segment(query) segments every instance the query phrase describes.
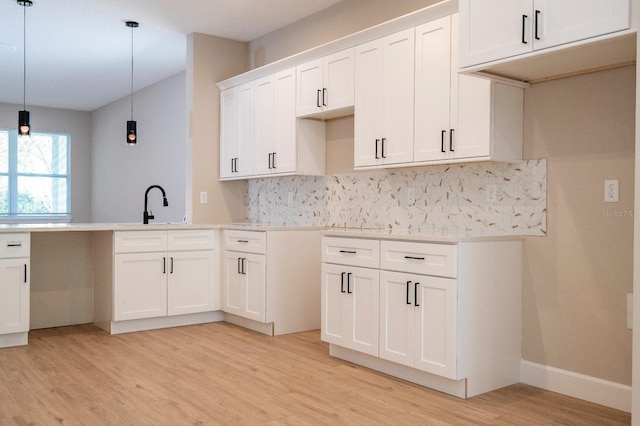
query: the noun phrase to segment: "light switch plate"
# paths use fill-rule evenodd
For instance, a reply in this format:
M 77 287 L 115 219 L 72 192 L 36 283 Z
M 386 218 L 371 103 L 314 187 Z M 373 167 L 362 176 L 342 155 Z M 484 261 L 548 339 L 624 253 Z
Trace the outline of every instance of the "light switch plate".
M 208 201 L 208 196 L 207 192 L 200 192 L 200 203 L 202 204 L 206 204 Z

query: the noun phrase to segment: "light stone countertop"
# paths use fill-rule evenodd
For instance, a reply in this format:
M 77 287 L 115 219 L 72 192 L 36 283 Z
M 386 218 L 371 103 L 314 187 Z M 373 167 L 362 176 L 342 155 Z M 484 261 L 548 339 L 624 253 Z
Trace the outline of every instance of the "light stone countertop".
M 22 223 L 18 224 L 0 224 L 0 233 L 37 232 L 57 232 L 74 231 L 78 232 L 87 231 L 126 231 L 149 230 L 168 230 L 191 229 L 216 229 L 222 227 L 221 225 L 195 225 L 178 223 L 150 224 L 146 225 L 138 223 Z
M 456 234 L 443 234 L 439 235 L 420 233 L 413 233 L 409 231 L 394 231 L 386 229 L 367 229 L 345 228 L 326 228 L 325 236 L 338 237 L 360 238 L 373 239 L 398 240 L 421 242 L 428 242 L 453 244 L 463 242 L 480 242 L 497 241 L 520 240 L 523 236 L 472 235 Z

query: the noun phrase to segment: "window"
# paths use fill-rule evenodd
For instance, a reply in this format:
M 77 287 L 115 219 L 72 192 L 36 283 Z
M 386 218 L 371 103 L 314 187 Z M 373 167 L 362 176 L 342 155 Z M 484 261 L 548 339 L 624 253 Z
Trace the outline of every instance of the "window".
M 70 219 L 69 174 L 69 151 L 70 135 L 61 133 L 32 133 L 31 137 L 18 137 L 16 130 L 0 129 L 0 219 Z

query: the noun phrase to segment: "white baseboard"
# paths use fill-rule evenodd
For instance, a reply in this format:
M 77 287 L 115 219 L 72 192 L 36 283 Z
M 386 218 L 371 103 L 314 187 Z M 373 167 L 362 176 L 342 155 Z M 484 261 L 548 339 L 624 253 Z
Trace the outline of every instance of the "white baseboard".
M 627 412 L 631 412 L 632 390 L 631 386 L 625 385 L 573 372 L 528 361 L 521 360 L 521 381 L 526 384 L 573 397 Z

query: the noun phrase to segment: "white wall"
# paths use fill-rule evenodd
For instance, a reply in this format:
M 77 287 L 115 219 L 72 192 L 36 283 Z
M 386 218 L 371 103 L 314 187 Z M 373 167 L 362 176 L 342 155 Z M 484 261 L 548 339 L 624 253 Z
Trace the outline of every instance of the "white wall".
M 130 98 L 126 97 L 93 112 L 91 116 L 93 173 L 91 189 L 92 222 L 103 223 L 141 223 L 144 209 L 144 196 L 146 188 L 154 184 L 162 185 L 166 192 L 170 207 L 162 207 L 161 193 L 156 188 L 149 193 L 149 208 L 155 215 L 154 223 L 181 222 L 185 212 L 185 150 L 187 133 L 186 118 L 186 72 L 181 72 L 134 94 L 134 118 L 138 124 L 138 146 L 127 146 L 126 141 L 126 121 L 130 119 Z
M 71 209 L 72 221 L 80 223 L 89 222 L 91 217 L 91 160 L 91 113 L 70 110 L 34 107 L 27 105 L 27 109 L 31 112 L 31 122 L 33 131 L 71 133 Z M 18 111 L 24 108 L 20 105 L 0 104 L 0 128 L 16 129 L 17 124 Z

